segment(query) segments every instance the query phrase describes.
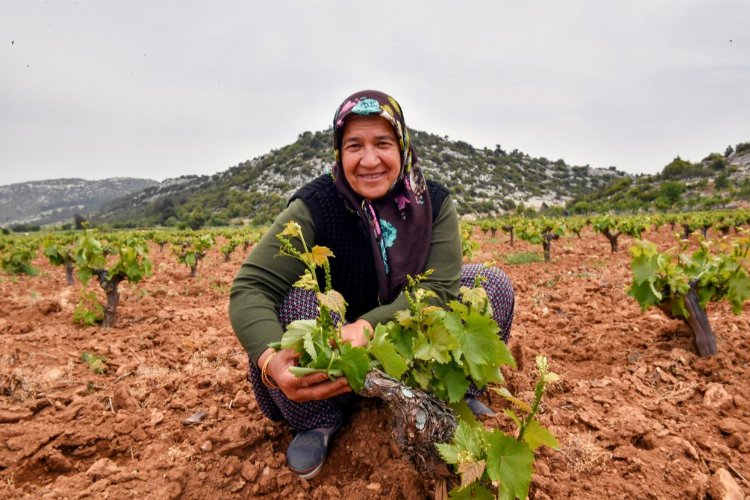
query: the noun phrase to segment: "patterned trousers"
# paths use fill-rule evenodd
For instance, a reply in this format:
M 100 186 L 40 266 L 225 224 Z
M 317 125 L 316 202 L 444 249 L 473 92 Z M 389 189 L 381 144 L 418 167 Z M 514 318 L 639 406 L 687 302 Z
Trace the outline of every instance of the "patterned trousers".
M 251 384 L 259 407 L 265 416 L 274 421 L 286 421 L 296 432 L 322 427 L 330 427 L 341 423 L 344 412 L 353 410 L 359 398 L 356 394 L 350 393 L 324 400 L 299 403 L 289 400 L 280 390 L 267 387 L 261 382 L 261 371 L 250 358 L 248 378 Z M 492 308 L 494 317 L 501 329 L 501 337 L 507 344 L 512 324 L 514 305 L 514 294 L 511 282 L 502 270 L 492 267 L 488 268 L 478 264 L 470 264 L 462 266 L 461 286 L 473 287 L 477 274 L 485 278 L 481 285 L 487 292 Z M 313 319 L 317 317 L 317 300 L 313 293 L 294 288 L 278 309 L 279 320 L 284 328 L 292 321 L 303 319 Z M 478 395 L 477 391 L 472 387 L 468 392 L 473 395 Z

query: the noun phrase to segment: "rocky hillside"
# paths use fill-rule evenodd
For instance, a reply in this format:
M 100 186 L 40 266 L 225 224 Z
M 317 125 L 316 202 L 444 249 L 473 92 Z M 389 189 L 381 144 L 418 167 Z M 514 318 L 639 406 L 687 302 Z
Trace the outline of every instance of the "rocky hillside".
M 691 162 L 678 157 L 665 166 L 658 175 L 642 175 L 617 179 L 604 189 L 581 196 L 569 203 L 570 210 L 580 213 L 612 211 L 667 210 L 704 210 L 716 208 L 729 208 L 737 206 L 747 206 L 750 201 L 750 141 L 727 147 L 723 154 L 714 152 L 709 154 L 699 162 Z
M 96 218 L 101 222 L 147 225 L 158 224 L 174 225 L 182 220 L 196 226 L 204 224 L 221 224 L 240 221 L 258 223 L 268 222 L 282 209 L 293 192 L 305 182 L 323 173 L 331 164 L 330 130 L 318 132 L 304 132 L 294 143 L 211 176 L 185 177 L 171 180 L 108 204 Z M 413 131 L 413 138 L 422 167 L 428 177 L 446 185 L 452 192 L 461 214 L 496 215 L 512 210 L 522 203 L 528 206 L 561 205 L 585 194 L 600 190 L 613 181 L 628 176 L 612 167 L 605 169 L 568 165 L 561 159 L 554 161 L 543 158 L 533 158 L 519 151 L 506 152 L 499 145 L 494 149 L 478 149 L 463 141 L 455 141 L 429 133 Z
M 133 193 L 158 184 L 157 180 L 122 178 L 113 178 L 95 181 L 72 178 L 27 182 L 0 186 L 0 225 L 9 226 L 18 224 L 43 225 L 64 222 L 71 222 L 76 213 L 85 217 L 96 212 L 105 204 L 128 193 Z

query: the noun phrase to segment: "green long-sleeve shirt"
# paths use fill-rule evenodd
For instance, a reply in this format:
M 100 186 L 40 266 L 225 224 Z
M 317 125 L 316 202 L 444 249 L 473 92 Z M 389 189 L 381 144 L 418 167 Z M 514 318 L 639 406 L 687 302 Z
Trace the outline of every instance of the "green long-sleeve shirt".
M 280 245 L 275 235 L 282 231 L 285 224 L 292 220 L 300 224 L 308 248 L 316 244 L 315 228 L 310 210 L 302 200 L 298 199 L 291 203 L 283 213 L 279 215 L 270 229 L 258 243 L 242 265 L 233 283 L 230 294 L 229 315 L 232 326 L 241 344 L 256 362 L 269 343 L 279 341 L 284 331 L 278 320 L 277 308 L 304 270 L 304 265 L 295 259 L 283 256 L 278 256 Z M 432 239 L 425 269 L 434 269 L 433 273 L 421 286 L 436 292 L 441 305 L 457 297 L 462 263 L 462 253 L 457 213 L 453 201 L 448 196 L 433 224 Z M 409 308 L 406 298 L 402 292 L 392 303 L 379 306 L 360 316 L 371 324 L 384 323 L 392 319 L 396 311 Z

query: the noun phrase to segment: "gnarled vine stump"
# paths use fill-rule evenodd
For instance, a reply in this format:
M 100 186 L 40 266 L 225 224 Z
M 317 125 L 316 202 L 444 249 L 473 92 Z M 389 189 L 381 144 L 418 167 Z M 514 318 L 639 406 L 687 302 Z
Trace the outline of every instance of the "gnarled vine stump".
M 392 414 L 393 430 L 394 436 L 404 452 L 411 458 L 420 472 L 438 476 L 446 476 L 450 474 L 445 464 L 439 455 L 434 443 L 444 443 L 450 440 L 457 426 L 456 415 L 448 405 L 423 390 L 408 387 L 379 370 L 372 370 L 366 375 L 364 388 L 359 394 L 366 397 L 376 397 L 386 402 Z

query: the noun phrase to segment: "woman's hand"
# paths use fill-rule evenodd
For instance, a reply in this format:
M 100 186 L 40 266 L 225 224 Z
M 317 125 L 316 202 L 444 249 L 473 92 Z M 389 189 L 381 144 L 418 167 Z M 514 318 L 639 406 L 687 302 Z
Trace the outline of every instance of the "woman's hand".
M 343 341 L 349 343 L 355 347 L 363 347 L 367 345 L 369 339 L 372 335 L 373 329 L 369 322 L 363 319 L 359 319 L 351 323 L 344 325 L 341 330 Z
M 300 355 L 291 349 L 279 350 L 270 360 L 266 368 L 266 372 L 278 386 L 281 391 L 292 401 L 299 402 L 327 399 L 352 391 L 346 378 L 342 377 L 331 381 L 326 373 L 317 373 L 300 377 L 293 375 L 289 370 L 289 366 L 296 366 L 296 361 Z M 261 368 L 274 350 L 269 348 L 259 357 L 258 364 Z

